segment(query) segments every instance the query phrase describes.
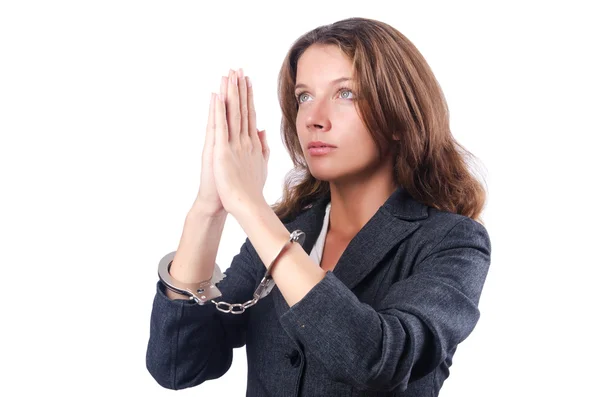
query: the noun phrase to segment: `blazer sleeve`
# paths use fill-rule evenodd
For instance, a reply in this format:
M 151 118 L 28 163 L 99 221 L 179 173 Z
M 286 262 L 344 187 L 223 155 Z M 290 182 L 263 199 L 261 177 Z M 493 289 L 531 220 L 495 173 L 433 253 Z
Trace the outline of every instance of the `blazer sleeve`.
M 159 281 L 156 287 L 156 292 L 153 303 L 150 322 L 150 333 L 146 355 L 146 367 L 154 379 L 163 387 L 175 390 L 187 388 L 198 385 L 207 380 L 218 378 L 227 372 L 231 365 L 233 357 L 233 349 L 245 346 L 248 317 L 248 310 L 241 314 L 232 314 L 219 312 L 213 303 L 209 302 L 201 306 L 192 301 L 170 299 L 166 296 L 164 285 Z M 253 259 L 251 244 L 247 238 L 239 252 L 233 259 L 229 268 L 224 271 L 225 277 L 216 285 L 223 295 L 215 301 L 225 301 L 231 303 L 243 303 L 253 298 L 254 291 L 260 282 L 258 275 L 256 263 Z
M 479 318 L 478 303 L 490 263 L 491 245 L 487 231 L 482 225 L 466 217 L 454 225 L 451 229 L 421 262 L 417 264 L 411 276 L 392 285 L 382 300 L 376 304 L 377 309 L 358 300 L 357 296 L 329 271 L 321 281 L 283 315 L 280 320 L 285 330 L 304 345 L 323 365 L 334 380 L 349 384 L 361 390 L 390 391 L 395 389 L 406 390 L 409 382 L 433 371 L 473 330 Z

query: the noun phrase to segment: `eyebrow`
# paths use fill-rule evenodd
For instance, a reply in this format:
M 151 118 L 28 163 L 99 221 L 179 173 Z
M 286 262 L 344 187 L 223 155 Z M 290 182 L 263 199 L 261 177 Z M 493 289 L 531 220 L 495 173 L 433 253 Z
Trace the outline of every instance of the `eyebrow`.
M 352 80 L 351 78 L 347 77 L 341 77 L 330 82 L 330 85 L 334 85 L 339 83 L 342 82 Z M 299 88 L 307 88 L 309 87 L 305 84 L 299 83 L 301 84 L 296 84 L 295 88 L 293 89 L 297 90 Z

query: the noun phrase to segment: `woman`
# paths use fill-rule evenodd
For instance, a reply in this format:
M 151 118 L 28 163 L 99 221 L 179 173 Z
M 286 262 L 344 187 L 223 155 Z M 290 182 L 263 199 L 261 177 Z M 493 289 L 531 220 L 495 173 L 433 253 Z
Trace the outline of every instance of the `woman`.
M 246 345 L 248 361 L 247 396 L 436 396 L 448 374 L 456 347 L 472 332 L 479 318 L 478 303 L 490 262 L 490 240 L 478 218 L 484 205 L 485 191 L 468 170 L 465 151 L 451 136 L 445 98 L 425 60 L 410 41 L 389 25 L 369 19 L 353 18 L 318 28 L 300 37 L 288 52 L 279 76 L 280 105 L 283 111 L 282 132 L 299 178 L 288 178 L 282 202 L 269 207 L 262 194 L 270 151 L 263 131 L 257 131 L 251 82 L 240 70 L 222 78 L 220 95 L 213 94 L 203 156 L 202 179 L 198 196 L 187 217 L 181 241 L 168 271 L 176 282 L 194 283 L 211 278 L 225 218 L 231 213 L 249 236 L 217 285 L 222 296 L 217 299 L 180 294 L 158 282 L 152 315 L 146 367 L 161 386 L 173 389 L 187 388 L 224 375 L 232 363 L 232 349 Z M 275 284 L 270 294 L 259 293 L 262 299 L 249 302 L 267 270 Z M 290 236 L 291 231 L 303 231 L 305 241 Z M 244 303 L 236 306 L 217 305 L 218 301 Z

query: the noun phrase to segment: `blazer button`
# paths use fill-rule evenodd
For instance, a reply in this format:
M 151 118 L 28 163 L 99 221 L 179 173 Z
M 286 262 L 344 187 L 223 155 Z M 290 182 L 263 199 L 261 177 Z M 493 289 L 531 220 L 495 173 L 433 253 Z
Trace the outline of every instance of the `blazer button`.
M 296 368 L 297 367 L 300 365 L 300 356 L 299 351 L 295 349 L 290 354 L 286 353 L 285 356 L 287 358 L 290 360 L 290 364 L 294 367 Z

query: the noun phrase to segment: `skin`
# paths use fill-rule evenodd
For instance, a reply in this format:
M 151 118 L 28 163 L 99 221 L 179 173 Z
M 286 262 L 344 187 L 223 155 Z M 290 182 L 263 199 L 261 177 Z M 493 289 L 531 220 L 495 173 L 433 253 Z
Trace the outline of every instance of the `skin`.
M 263 189 L 267 177 L 269 150 L 264 131 L 256 131 L 256 116 L 253 97 L 253 88 L 249 79 L 243 75 L 243 71 L 240 69 L 236 72 L 231 69 L 227 78 L 222 78 L 221 85 L 221 91 L 219 95 L 213 94 L 210 100 L 213 104 L 211 129 L 214 136 L 214 142 L 213 165 L 215 186 L 225 211 L 237 217 L 240 212 L 246 211 L 248 205 L 264 203 Z
M 222 81 L 221 93 L 218 97 L 213 94 L 212 121 L 209 132 L 214 135 L 213 167 L 216 189 L 225 211 L 233 216 L 241 226 L 264 265 L 268 268 L 290 238 L 290 233 L 265 200 L 262 191 L 267 174 L 266 173 L 269 151 L 265 135 L 256 132 L 253 96 L 253 90 L 248 79 L 244 78 L 242 70 L 236 72 L 230 71 L 228 78 Z M 316 265 L 299 243 L 290 245 L 277 262 L 270 274 L 290 307 L 299 301 L 326 276 L 326 271 Z M 189 230 L 195 230 L 193 225 Z
M 299 244 L 292 244 L 278 260 L 270 274 L 290 307 L 299 301 L 326 276 L 328 270 L 332 268 L 344 247 L 372 217 L 396 188 L 393 178 L 391 157 L 379 162 L 375 144 L 360 118 L 350 91 L 338 96 L 340 87 L 332 83 L 342 77 L 352 77 L 351 61 L 334 47 L 314 47 L 308 49 L 299 59 L 297 82 L 305 92 L 297 119 L 298 135 L 311 171 L 316 177 L 330 182 L 332 202 L 325 252 L 327 269 L 320 268 Z M 213 167 L 215 185 L 225 211 L 234 216 L 248 237 L 263 263 L 268 267 L 289 239 L 289 232 L 262 196 L 269 154 L 265 136 L 256 132 L 252 88 L 240 69 L 237 73 L 231 71 L 227 80 L 223 80 L 225 95 L 213 96 L 213 120 L 210 129 L 214 137 Z M 338 147 L 330 154 L 316 159 L 307 154 L 307 145 L 312 140 L 322 140 Z
M 397 187 L 393 174 L 393 158 L 389 155 L 380 161 L 375 142 L 360 117 L 352 91 L 353 85 L 352 61 L 334 45 L 311 45 L 298 60 L 295 94 L 299 99 L 299 108 L 296 121 L 298 137 L 311 174 L 317 178 L 330 183 L 331 197 L 331 208 L 328 238 L 342 245 L 353 238 L 372 217 Z M 230 71 L 228 78 L 223 80 L 219 98 L 215 95 L 213 113 L 215 142 L 213 163 L 216 188 L 227 212 L 234 214 L 246 210 L 247 204 L 261 204 L 265 201 L 262 192 L 266 179 L 268 152 L 265 135 L 257 133 L 252 87 L 241 71 Z M 308 151 L 308 143 L 313 140 L 320 140 L 337 146 L 332 152 L 324 156 L 312 156 Z
M 312 175 L 319 180 L 329 181 L 331 193 L 331 208 L 328 238 L 341 242 L 351 240 L 376 212 L 398 186 L 393 177 L 393 158 L 388 156 L 380 162 L 375 142 L 359 116 L 352 91 L 353 85 L 352 80 L 338 82 L 342 78 L 353 78 L 352 61 L 334 45 L 312 45 L 303 53 L 298 62 L 295 94 L 300 96 L 296 127 L 303 152 Z M 309 141 L 319 140 L 338 147 L 325 156 L 311 156 L 308 151 Z

